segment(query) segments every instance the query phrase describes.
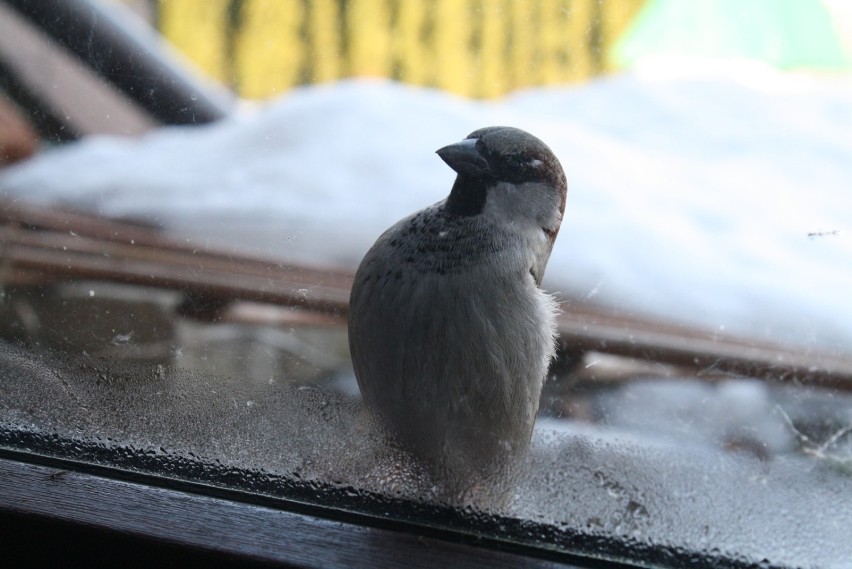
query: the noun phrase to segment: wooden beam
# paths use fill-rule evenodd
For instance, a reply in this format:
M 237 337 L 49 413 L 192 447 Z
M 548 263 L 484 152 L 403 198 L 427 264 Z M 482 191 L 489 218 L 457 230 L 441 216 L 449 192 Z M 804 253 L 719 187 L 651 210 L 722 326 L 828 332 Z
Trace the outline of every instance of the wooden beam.
M 0 284 L 29 284 L 87 280 L 104 281 L 184 291 L 195 296 L 231 307 L 223 313 L 228 321 L 294 321 L 291 314 L 282 314 L 279 307 L 262 316 L 262 304 L 313 312 L 323 318 L 304 318 L 304 322 L 344 322 L 348 309 L 348 298 L 353 276 L 350 271 L 293 265 L 200 248 L 165 236 L 155 229 L 78 212 L 65 212 L 0 199 Z M 671 364 L 708 378 L 738 375 L 852 390 L 852 355 L 823 353 L 815 349 L 771 344 L 668 323 L 641 316 L 619 314 L 603 306 L 582 303 L 567 299 L 559 323 L 561 352 L 575 355 L 593 351 Z M 235 302 L 250 302 L 252 310 L 238 308 Z

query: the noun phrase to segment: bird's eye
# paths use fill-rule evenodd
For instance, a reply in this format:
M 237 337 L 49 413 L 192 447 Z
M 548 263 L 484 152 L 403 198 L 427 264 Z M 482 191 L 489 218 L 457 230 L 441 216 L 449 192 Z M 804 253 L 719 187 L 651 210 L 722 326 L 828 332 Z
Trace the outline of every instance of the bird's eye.
M 508 156 L 508 163 L 511 168 L 516 169 L 523 169 L 527 165 L 527 161 L 520 156 L 516 155 Z
M 521 170 L 525 171 L 534 170 L 543 165 L 543 161 L 536 158 L 528 158 L 521 155 L 512 155 L 507 158 L 508 165 L 514 170 Z

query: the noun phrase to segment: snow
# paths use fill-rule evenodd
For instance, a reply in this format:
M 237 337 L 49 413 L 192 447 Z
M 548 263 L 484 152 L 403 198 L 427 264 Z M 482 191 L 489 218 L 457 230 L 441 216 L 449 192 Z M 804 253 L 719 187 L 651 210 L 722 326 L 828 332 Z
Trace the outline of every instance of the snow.
M 545 287 L 567 297 L 588 298 L 622 309 L 716 330 L 847 352 L 852 340 L 852 243 L 848 234 L 852 217 L 852 77 L 783 73 L 751 63 L 650 62 L 629 73 L 605 77 L 585 84 L 527 90 L 498 101 L 472 101 L 437 91 L 376 80 L 355 80 L 297 89 L 266 106 L 245 105 L 238 115 L 213 126 L 163 129 L 138 139 L 95 137 L 47 152 L 32 161 L 0 172 L 0 193 L 38 201 L 71 203 L 109 215 L 143 217 L 202 244 L 249 251 L 282 260 L 354 267 L 375 238 L 397 219 L 447 196 L 454 174 L 433 152 L 484 125 L 503 124 L 525 128 L 549 144 L 561 159 L 569 180 L 568 209 L 545 277 Z

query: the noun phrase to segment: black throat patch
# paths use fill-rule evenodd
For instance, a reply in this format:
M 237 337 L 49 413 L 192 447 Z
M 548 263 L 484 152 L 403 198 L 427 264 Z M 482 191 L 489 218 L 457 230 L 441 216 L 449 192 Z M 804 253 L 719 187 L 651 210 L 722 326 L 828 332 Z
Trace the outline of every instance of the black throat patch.
M 487 197 L 488 186 L 487 181 L 479 178 L 474 178 L 467 176 L 458 175 L 455 181 L 450 194 L 447 199 L 445 207 L 445 211 L 451 215 L 464 216 L 474 216 L 482 213 L 484 209 Z

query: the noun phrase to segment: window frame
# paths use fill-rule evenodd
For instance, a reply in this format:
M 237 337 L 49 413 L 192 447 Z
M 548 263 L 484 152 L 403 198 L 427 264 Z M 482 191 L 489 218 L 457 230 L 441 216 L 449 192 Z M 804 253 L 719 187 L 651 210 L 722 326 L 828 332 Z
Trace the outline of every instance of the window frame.
M 414 524 L 213 487 L 200 484 L 5 449 L 0 451 L 0 525 L 13 529 L 14 540 L 7 540 L 4 561 L 73 560 L 88 564 L 130 561 L 131 566 L 176 559 L 211 562 L 218 566 L 263 566 L 318 568 L 365 566 L 386 567 L 586 567 L 605 568 L 632 567 L 637 565 L 578 556 Z

